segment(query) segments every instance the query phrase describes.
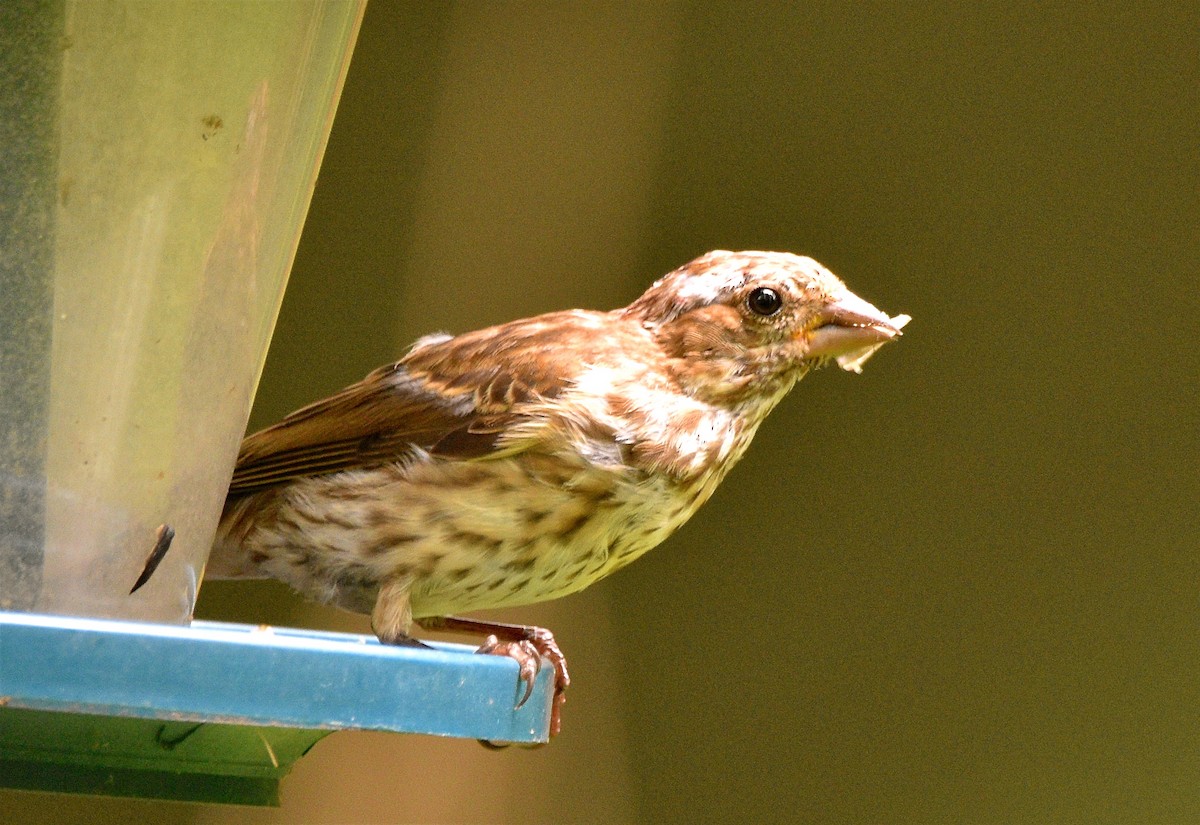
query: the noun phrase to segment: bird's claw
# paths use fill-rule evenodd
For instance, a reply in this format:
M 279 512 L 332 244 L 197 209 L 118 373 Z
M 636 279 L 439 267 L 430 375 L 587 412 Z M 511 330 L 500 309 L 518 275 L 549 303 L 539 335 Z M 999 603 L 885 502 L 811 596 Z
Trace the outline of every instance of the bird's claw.
M 525 686 L 525 693 L 515 707 L 521 708 L 531 696 L 537 675 L 540 671 L 542 656 L 549 660 L 555 671 L 554 693 L 549 730 L 550 738 L 561 732 L 561 709 L 565 701 L 565 692 L 570 683 L 565 657 L 551 632 L 545 628 L 526 626 L 519 628 L 520 638 L 509 641 L 502 641 L 495 635 L 489 635 L 477 652 L 498 655 L 507 655 L 516 660 L 520 666 L 519 677 Z
M 424 617 L 417 620 L 425 629 L 456 632 L 487 633 L 485 642 L 476 652 L 488 654 L 509 656 L 518 662 L 520 680 L 526 689 L 516 708 L 521 707 L 530 699 L 543 656 L 550 661 L 555 671 L 554 692 L 548 736 L 555 737 L 561 730 L 561 708 L 565 701 L 565 691 L 570 683 L 565 657 L 550 630 L 540 627 L 499 623 L 451 616 L 447 617 Z
M 524 693 L 515 706 L 518 710 L 526 703 L 532 694 L 537 676 L 541 669 L 541 655 L 531 640 L 526 639 L 501 642 L 496 635 L 489 635 L 478 649 L 476 653 L 507 656 L 515 660 L 519 666 L 519 681 L 525 685 Z

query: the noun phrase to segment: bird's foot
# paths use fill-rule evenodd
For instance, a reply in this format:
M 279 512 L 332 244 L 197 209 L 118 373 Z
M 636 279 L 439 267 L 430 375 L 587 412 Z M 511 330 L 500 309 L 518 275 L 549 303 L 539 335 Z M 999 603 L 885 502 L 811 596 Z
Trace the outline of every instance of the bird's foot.
M 532 693 L 537 675 L 541 668 L 541 655 L 529 640 L 500 641 L 496 635 L 489 635 L 476 652 L 482 654 L 506 656 L 514 659 L 519 665 L 519 679 L 525 686 L 524 694 L 517 702 L 515 707 L 520 708 L 527 702 Z
M 477 653 L 510 656 L 519 664 L 519 679 L 526 689 L 515 707 L 521 708 L 530 697 L 544 657 L 549 660 L 555 671 L 554 694 L 548 735 L 552 738 L 561 731 L 561 708 L 565 700 L 565 692 L 570 683 L 565 657 L 550 631 L 541 627 L 489 622 L 453 617 L 423 618 L 418 622 L 427 629 L 458 631 L 489 634 Z
M 392 633 L 384 635 L 378 635 L 379 640 L 382 644 L 394 646 L 407 647 L 426 649 L 433 649 L 431 646 L 416 638 L 400 633 Z

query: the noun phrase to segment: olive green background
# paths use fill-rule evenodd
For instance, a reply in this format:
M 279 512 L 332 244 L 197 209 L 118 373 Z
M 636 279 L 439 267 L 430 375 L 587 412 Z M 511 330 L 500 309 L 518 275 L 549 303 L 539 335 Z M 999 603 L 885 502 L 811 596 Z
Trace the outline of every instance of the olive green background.
M 343 732 L 318 745 L 286 783 L 279 812 L 0 793 L 0 819 L 11 822 L 455 822 L 1186 823 L 1200 821 L 1200 562 L 1197 550 L 1197 260 L 1200 232 L 1200 6 L 1190 3 L 850 3 L 431 4 L 379 2 L 369 6 L 251 422 L 258 427 L 400 355 L 406 342 L 433 330 L 459 331 L 566 306 L 606 308 L 627 303 L 658 275 L 711 248 L 769 248 L 812 254 L 882 309 L 915 317 L 902 341 L 879 352 L 860 377 L 829 370 L 809 376 L 764 426 L 748 456 L 694 520 L 645 559 L 578 596 L 505 614 L 556 629 L 575 677 L 560 739 L 538 751 L 487 752 L 472 742 Z M 308 606 L 271 584 L 206 585 L 200 611 L 208 617 L 364 629 L 364 621 Z

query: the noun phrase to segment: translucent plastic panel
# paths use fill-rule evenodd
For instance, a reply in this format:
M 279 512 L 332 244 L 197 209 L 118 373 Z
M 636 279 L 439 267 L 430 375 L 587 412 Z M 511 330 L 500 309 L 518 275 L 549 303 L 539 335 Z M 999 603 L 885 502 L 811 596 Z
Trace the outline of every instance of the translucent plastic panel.
M 57 83 L 28 96 L 21 110 L 41 110 L 51 122 L 20 130 L 32 146 L 3 176 L 30 182 L 50 207 L 32 229 L 17 220 L 5 232 L 1 289 L 23 300 L 0 303 L 0 325 L 23 325 L 29 331 L 0 341 L 0 410 L 20 410 L 25 429 L 0 442 L 0 608 L 180 622 L 189 618 L 307 207 L 363 8 L 363 2 L 176 2 L 69 2 L 57 10 L 40 3 L 16 22 L 42 39 L 39 76 L 57 75 Z M 129 595 L 164 523 L 177 534 L 159 569 L 141 590 Z M 28 72 L 29 61 L 0 57 L 0 73 Z

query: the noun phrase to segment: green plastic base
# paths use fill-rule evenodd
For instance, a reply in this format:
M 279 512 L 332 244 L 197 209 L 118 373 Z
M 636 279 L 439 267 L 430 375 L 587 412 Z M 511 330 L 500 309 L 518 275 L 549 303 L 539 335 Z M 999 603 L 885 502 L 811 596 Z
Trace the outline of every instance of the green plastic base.
M 13 789 L 248 805 L 279 805 L 279 781 L 300 757 L 331 731 L 154 720 L 26 710 L 9 708 L 0 713 L 0 786 Z

